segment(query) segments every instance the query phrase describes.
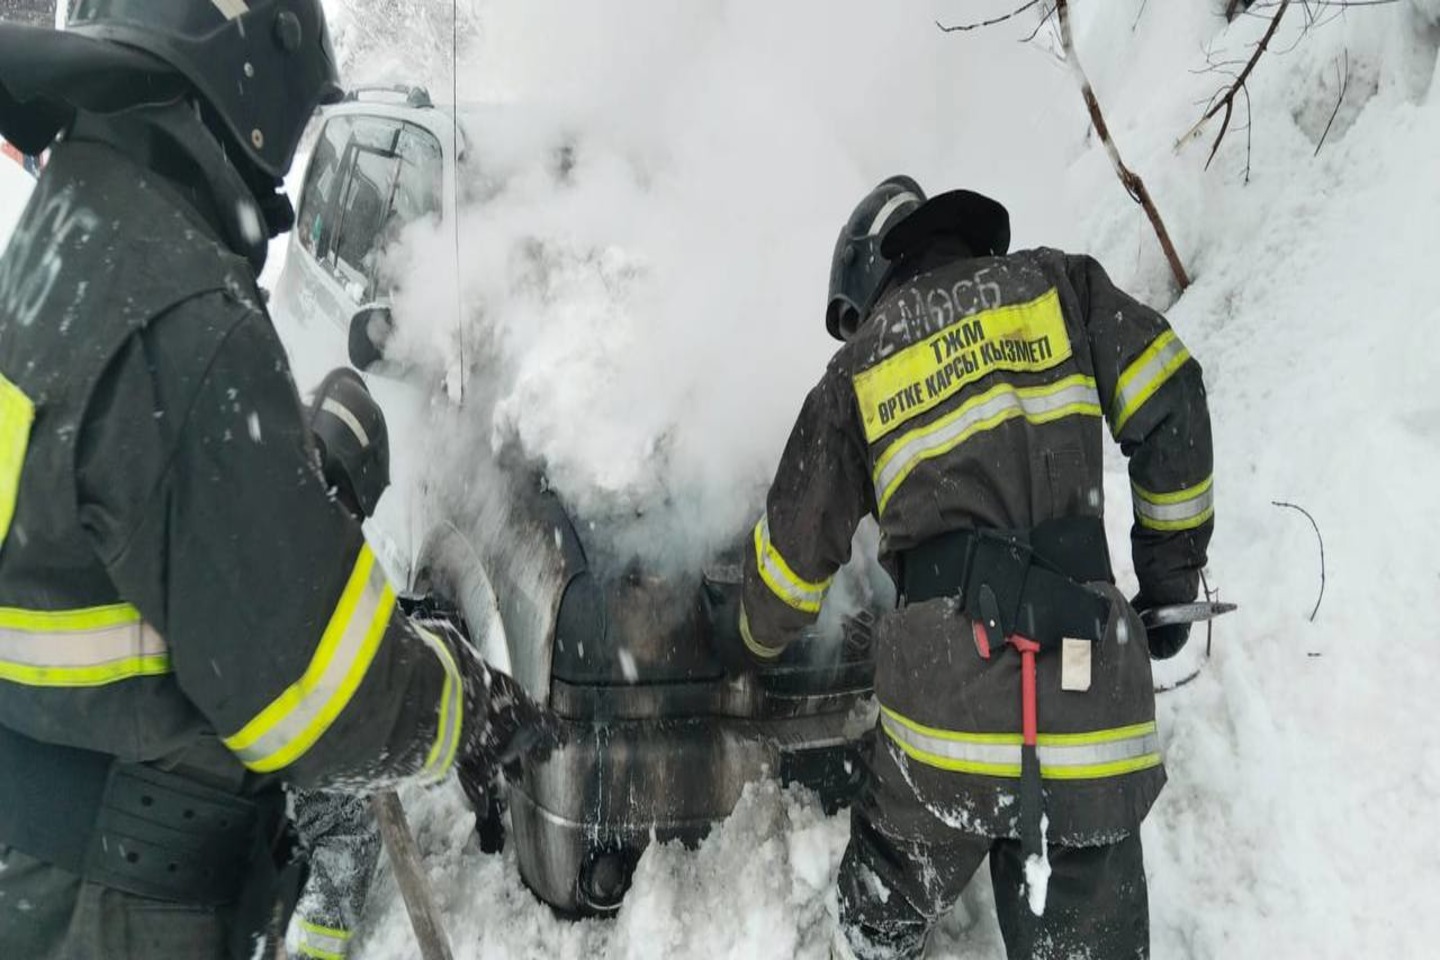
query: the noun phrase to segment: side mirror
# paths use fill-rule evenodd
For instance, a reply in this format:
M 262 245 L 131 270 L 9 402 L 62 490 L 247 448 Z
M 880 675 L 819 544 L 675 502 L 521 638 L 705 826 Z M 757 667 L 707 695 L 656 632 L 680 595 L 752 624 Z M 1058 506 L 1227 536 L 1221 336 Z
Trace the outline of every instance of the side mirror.
M 383 305 L 371 305 L 360 309 L 351 320 L 348 345 L 351 364 L 358 370 L 367 371 L 385 359 L 385 351 L 394 330 L 394 323 L 390 308 Z

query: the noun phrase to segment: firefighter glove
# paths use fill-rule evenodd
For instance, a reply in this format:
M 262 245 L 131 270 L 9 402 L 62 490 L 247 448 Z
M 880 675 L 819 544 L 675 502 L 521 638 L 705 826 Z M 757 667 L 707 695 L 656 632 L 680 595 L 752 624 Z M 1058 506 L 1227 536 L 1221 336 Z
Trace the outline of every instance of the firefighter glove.
M 738 675 L 753 671 L 753 664 L 746 650 L 740 627 L 740 585 L 713 580 L 706 576 L 702 582 L 701 600 L 705 622 L 708 626 L 712 652 L 727 674 Z
M 1150 656 L 1154 660 L 1167 660 L 1177 655 L 1188 642 L 1191 626 L 1188 622 L 1145 628 Z M 1141 593 L 1131 601 L 1131 606 L 1141 615 L 1157 605 Z

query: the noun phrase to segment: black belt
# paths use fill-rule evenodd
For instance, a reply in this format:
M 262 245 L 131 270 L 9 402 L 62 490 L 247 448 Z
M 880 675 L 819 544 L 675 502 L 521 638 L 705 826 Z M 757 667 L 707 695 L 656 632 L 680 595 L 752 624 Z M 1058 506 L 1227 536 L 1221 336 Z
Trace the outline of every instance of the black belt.
M 119 762 L 110 755 L 35 741 L 0 725 L 0 842 L 89 881 L 145 898 L 210 907 L 236 903 L 243 893 L 259 843 L 285 829 L 283 793 L 257 802 L 142 765 Z
M 960 529 L 934 537 L 900 554 L 902 603 L 917 603 L 941 597 L 955 597 L 968 617 L 1000 627 L 1002 638 L 1017 634 L 1049 647 L 1058 646 L 1062 637 L 1101 640 L 1110 614 L 1110 602 L 1081 584 L 1098 581 L 1113 582 L 1103 521 L 1094 517 L 1075 517 L 1046 521 L 1028 530 L 994 530 Z

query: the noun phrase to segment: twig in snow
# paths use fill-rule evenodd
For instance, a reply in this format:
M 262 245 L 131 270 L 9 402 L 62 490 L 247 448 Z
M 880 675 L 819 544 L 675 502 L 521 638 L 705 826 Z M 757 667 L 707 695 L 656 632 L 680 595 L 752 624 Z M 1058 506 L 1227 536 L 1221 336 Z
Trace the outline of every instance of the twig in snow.
M 1282 19 L 1291 4 L 1291 0 L 1280 0 L 1279 6 L 1267 29 L 1246 65 L 1229 88 L 1225 90 L 1193 127 L 1176 142 L 1176 150 L 1198 135 L 1203 126 L 1223 110 L 1224 114 L 1220 131 L 1215 140 L 1205 165 L 1208 171 L 1228 130 L 1234 107 L 1235 99 L 1244 88 L 1249 77 L 1274 36 Z
M 945 25 L 936 20 L 936 26 L 943 32 L 966 32 L 993 26 L 1015 18 L 1039 4 L 1042 0 L 1030 0 L 1021 6 L 1007 14 L 987 20 L 964 24 Z
M 1204 657 L 1200 665 L 1192 672 L 1181 680 L 1153 688 L 1156 694 L 1167 693 L 1186 686 L 1198 678 L 1204 669 L 1204 662 L 1211 658 L 1213 646 L 1213 638 L 1214 618 L 1206 620 L 1206 641 Z M 1202 568 L 1200 575 L 1203 589 L 1207 602 L 1217 601 L 1219 597 L 1219 592 L 1218 588 L 1213 591 L 1209 588 L 1207 576 Z
M 1141 4 L 1132 25 L 1132 33 L 1138 29 L 1138 25 L 1148 5 L 1148 0 L 1142 0 Z
M 1117 175 L 1131 197 L 1142 206 L 1153 227 L 1180 291 L 1184 292 L 1191 282 L 1170 237 L 1167 229 L 1142 179 L 1125 165 L 1114 142 L 1104 118 L 1098 100 L 1078 58 L 1072 35 L 1067 0 L 1056 0 L 1056 10 L 1059 16 L 1061 41 L 1067 62 L 1075 76 L 1096 132 L 1105 146 Z
M 1335 107 L 1329 120 L 1315 149 L 1313 157 L 1317 157 L 1337 117 L 1348 89 L 1349 76 L 1348 57 L 1348 47 L 1344 52 L 1344 63 L 1343 78 L 1340 63 L 1336 63 L 1337 82 L 1339 86 L 1339 93 Z
M 1382 6 L 1402 2 L 1404 0 L 1304 0 L 1304 5 L 1308 8 L 1344 8 Z M 1263 11 L 1286 5 L 1289 0 L 1260 0 L 1249 5 L 1245 12 Z
M 1292 503 L 1276 501 L 1272 501 L 1272 505 L 1282 508 L 1286 508 L 1298 511 L 1308 519 L 1313 527 L 1319 543 L 1320 559 L 1320 589 L 1315 606 L 1309 617 L 1310 622 L 1314 622 L 1323 598 L 1326 581 L 1326 570 L 1323 538 L 1317 523 L 1312 515 L 1302 507 Z
M 1034 29 L 1020 42 L 1027 44 L 1034 40 L 1050 21 L 1054 16 L 1056 11 L 1054 7 L 1051 7 L 1042 13 Z

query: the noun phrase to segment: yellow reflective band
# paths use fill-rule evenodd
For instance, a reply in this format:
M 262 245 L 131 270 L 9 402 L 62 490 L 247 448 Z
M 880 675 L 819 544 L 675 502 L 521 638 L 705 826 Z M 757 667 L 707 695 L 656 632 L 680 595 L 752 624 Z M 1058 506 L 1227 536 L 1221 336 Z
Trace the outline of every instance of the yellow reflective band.
M 139 611 L 131 605 L 117 604 L 99 607 L 61 611 L 42 611 L 0 607 L 0 680 L 33 687 L 68 688 L 98 687 L 134 678 L 165 675 L 171 672 L 170 653 L 162 637 L 144 621 Z
M 104 630 L 115 627 L 139 624 L 143 619 L 138 609 L 131 605 L 122 603 L 90 608 L 58 611 L 45 611 L 0 607 L 0 630 L 12 630 L 39 633 L 75 633 Z
M 1190 358 L 1190 354 L 1173 330 L 1166 330 L 1126 368 L 1118 380 L 1112 410 L 1112 434 L 1117 437 L 1132 418 L 1144 405 Z
M 351 935 L 348 931 L 327 927 L 301 920 L 298 924 L 299 929 L 298 948 L 301 955 L 316 958 L 320 960 L 344 960 Z
M 775 596 L 792 608 L 805 613 L 817 614 L 834 577 L 817 582 L 808 581 L 798 576 L 771 542 L 767 514 L 757 524 L 754 530 L 754 541 L 757 565 L 762 578 Z
M 23 392 L 4 376 L 0 374 L 0 546 L 3 546 L 13 519 L 19 495 L 19 484 L 34 418 L 34 404 Z
M 1037 372 L 1050 369 L 1071 358 L 1073 351 L 1066 329 L 1057 289 L 1052 289 L 1031 302 L 1000 307 L 958 319 L 933 336 L 907 347 L 853 378 L 866 438 L 872 444 L 912 419 L 944 403 L 967 386 L 996 371 Z
M 783 648 L 771 647 L 763 644 L 754 639 L 750 627 L 747 614 L 742 603 L 739 618 L 739 627 L 742 638 L 748 650 L 758 658 L 768 660 L 776 658 L 783 652 Z
M 460 740 L 463 723 L 463 680 L 452 652 L 442 639 L 425 629 L 417 626 L 417 632 L 441 662 L 445 672 L 438 714 L 436 737 L 428 753 L 422 773 L 423 778 L 430 781 L 438 781 L 446 776 L 454 762 Z
M 1100 779 L 1149 769 L 1161 765 L 1158 736 L 1154 721 L 1118 728 L 1071 734 L 1041 734 L 1036 738 L 1042 778 L 1054 780 Z M 1020 734 L 988 734 L 951 731 L 924 726 L 882 705 L 881 725 L 888 738 L 909 757 L 928 766 L 952 772 L 1011 779 L 1021 776 L 1021 749 L 1024 741 Z
M 272 772 L 293 763 L 312 747 L 347 706 L 364 677 L 386 632 L 395 604 L 395 596 L 368 545 L 364 547 L 305 674 L 233 736 L 225 738 L 224 743 L 247 767 L 258 772 Z
M 1102 413 L 1094 379 L 1078 373 L 1054 383 L 1035 387 L 1019 388 L 1007 383 L 998 385 L 931 423 L 899 437 L 885 451 L 876 462 L 874 480 L 881 514 L 909 474 L 923 462 L 949 453 L 973 437 L 1019 417 L 1036 426 L 1073 416 L 1101 417 Z
M 1190 530 L 1201 526 L 1214 516 L 1213 475 L 1198 484 L 1174 493 L 1159 494 L 1151 492 L 1132 482 L 1132 498 L 1137 521 L 1146 528 L 1164 532 Z

